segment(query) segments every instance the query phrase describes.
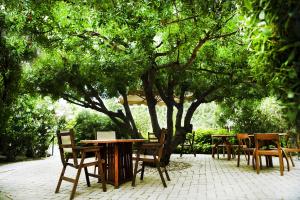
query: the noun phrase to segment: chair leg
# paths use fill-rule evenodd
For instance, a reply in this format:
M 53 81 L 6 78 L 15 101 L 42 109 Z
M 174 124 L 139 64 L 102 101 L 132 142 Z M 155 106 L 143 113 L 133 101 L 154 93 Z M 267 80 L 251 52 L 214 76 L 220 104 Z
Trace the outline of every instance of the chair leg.
M 139 159 L 140 155 L 139 151 L 138 151 L 135 164 L 133 176 L 132 181 L 132 185 L 134 188 L 136 179 L 137 172 L 138 170 L 137 171 L 138 167 Z
M 182 157 L 184 146 L 184 144 L 181 145 L 180 157 Z
M 262 168 L 262 160 L 260 155 L 259 157 L 259 164 L 261 170 Z
M 143 180 L 144 175 L 145 163 L 143 161 L 142 166 L 141 173 L 140 180 Z
M 105 172 L 104 174 L 105 170 L 103 170 L 103 166 L 101 160 L 102 160 L 100 156 L 98 158 L 98 176 L 99 174 L 101 179 L 103 192 L 106 192 L 107 191 L 106 187 Z
M 82 163 L 81 163 L 77 171 L 77 172 L 74 184 L 72 190 L 71 194 L 70 199 L 73 199 L 75 194 L 79 179 L 81 172 L 82 167 Z
M 248 152 L 247 157 L 248 155 L 247 164 L 248 165 L 250 165 L 250 152 Z
M 292 163 L 292 166 L 295 167 L 295 166 L 291 153 L 289 153 L 289 156 Z
M 159 162 L 156 160 L 155 163 L 158 171 L 161 179 L 164 187 L 167 187 L 165 180 L 163 176 L 162 171 L 161 171 Z
M 256 155 L 256 168 L 257 174 L 259 174 L 260 166 L 260 158 L 261 158 L 257 153 Z
M 283 160 L 282 154 L 280 155 L 279 155 L 280 169 L 280 175 L 283 176 L 284 165 Z
M 85 175 L 87 186 L 90 187 L 90 183 L 88 171 L 87 167 L 84 167 Z
M 288 159 L 288 157 L 287 153 L 283 150 L 282 149 L 282 154 L 283 158 L 285 158 L 287 164 L 287 168 L 289 172 L 290 171 L 290 167 Z
M 191 146 L 191 151 L 192 153 L 193 151 L 194 157 L 196 157 L 196 152 L 194 151 L 193 144 Z
M 67 166 L 66 165 L 64 166 L 63 167 L 59 180 L 56 188 L 55 193 L 58 193 L 62 182 L 62 179 L 63 177 Z
M 165 166 L 164 167 L 165 173 L 168 181 L 170 181 L 170 178 L 167 170 Z
M 240 165 L 240 148 L 238 148 L 237 153 L 237 167 L 241 166 Z
M 98 160 L 98 154 L 96 152 L 95 156 L 95 160 Z M 94 174 L 96 174 L 96 170 L 97 166 L 95 164 L 94 169 Z

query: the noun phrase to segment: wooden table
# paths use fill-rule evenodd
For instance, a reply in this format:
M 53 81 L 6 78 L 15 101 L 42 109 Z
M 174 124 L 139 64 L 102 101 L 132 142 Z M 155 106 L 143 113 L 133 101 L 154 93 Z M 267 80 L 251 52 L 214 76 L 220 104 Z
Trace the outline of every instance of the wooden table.
M 230 160 L 231 158 L 231 152 L 232 144 L 227 140 L 232 137 L 236 137 L 235 135 L 223 134 L 221 135 L 217 134 L 215 135 L 211 135 L 212 141 L 212 155 L 213 159 L 216 152 L 218 149 L 218 147 L 223 146 L 221 147 L 226 147 L 227 151 L 228 158 L 226 159 Z M 214 138 L 218 138 L 218 140 L 215 144 L 214 142 Z M 219 159 L 219 155 L 217 151 L 217 153 Z
M 117 189 L 121 183 L 125 183 L 123 182 L 131 181 L 133 176 L 132 153 L 132 144 L 138 142 L 144 142 L 144 139 L 111 139 L 109 140 L 81 140 L 80 143 L 85 144 L 89 144 L 102 145 L 106 151 L 102 151 L 101 157 L 106 160 L 106 165 L 105 167 L 107 183 L 113 184 Z

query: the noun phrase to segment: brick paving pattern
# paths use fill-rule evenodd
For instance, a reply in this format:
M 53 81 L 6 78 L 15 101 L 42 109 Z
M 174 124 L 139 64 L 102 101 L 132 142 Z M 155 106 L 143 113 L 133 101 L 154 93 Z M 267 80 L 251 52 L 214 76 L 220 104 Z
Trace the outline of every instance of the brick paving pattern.
M 185 155 L 181 158 L 176 154 L 171 157 L 171 163 L 169 170 L 171 181 L 167 181 L 168 188 L 163 187 L 157 171 L 156 170 L 147 168 L 143 182 L 137 178 L 136 187 L 132 187 L 130 182 L 121 185 L 119 189 L 114 189 L 113 185 L 107 185 L 107 192 L 103 192 L 100 183 L 95 179 L 91 178 L 91 187 L 87 187 L 85 181 L 84 172 L 82 171 L 75 198 L 84 200 L 93 199 L 122 200 L 174 200 L 182 200 L 186 199 L 191 200 L 220 199 L 224 200 L 228 199 L 243 199 L 247 200 L 254 199 L 269 200 L 273 199 L 288 200 L 300 200 L 300 161 L 295 158 L 296 167 L 292 167 L 289 173 L 285 167 L 284 176 L 280 176 L 279 170 L 278 159 L 274 158 L 274 168 L 263 168 L 258 176 L 251 166 L 247 166 L 244 156 L 242 159 L 240 168 L 236 167 L 236 159 L 228 161 L 224 158 L 214 159 L 209 155 L 198 155 L 195 157 L 192 155 Z M 71 184 L 67 182 L 63 181 L 60 192 L 56 194 L 54 192 L 62 166 L 57 152 L 54 156 L 40 160 L 27 161 L 8 164 L 0 165 L 0 199 L 7 200 L 11 199 L 18 200 L 28 200 L 55 199 L 59 200 L 68 199 L 71 191 Z M 76 172 L 71 168 L 67 168 L 67 172 Z

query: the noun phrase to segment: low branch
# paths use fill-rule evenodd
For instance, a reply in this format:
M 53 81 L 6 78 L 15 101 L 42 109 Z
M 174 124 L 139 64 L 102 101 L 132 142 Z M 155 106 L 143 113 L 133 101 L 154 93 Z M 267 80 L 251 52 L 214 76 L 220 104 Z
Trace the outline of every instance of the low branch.
M 83 32 L 78 34 L 79 33 L 75 33 L 71 34 L 70 35 L 79 37 L 84 39 L 88 39 L 89 37 L 85 35 L 88 34 L 90 35 L 88 36 L 94 37 L 98 37 L 102 39 L 107 42 L 108 42 L 108 43 L 112 48 L 117 50 L 119 51 L 123 51 L 123 49 L 118 46 L 121 44 L 114 43 L 116 42 L 110 40 L 110 39 L 105 36 L 104 36 L 97 32 L 93 31 L 88 31 L 86 30 L 84 31 Z
M 162 25 L 167 25 L 171 24 L 185 21 L 189 20 L 194 19 L 200 16 L 201 15 L 193 15 L 195 16 L 191 16 L 183 19 L 179 19 L 165 23 Z
M 239 31 L 235 31 L 233 32 L 224 34 L 216 35 L 208 38 L 210 39 L 210 40 L 222 38 L 228 37 L 232 35 L 233 35 Z
M 196 58 L 198 52 L 200 48 L 204 45 L 207 40 L 209 40 L 209 35 L 206 35 L 204 38 L 199 40 L 197 44 L 194 48 L 192 53 L 189 59 L 186 64 L 183 65 L 186 67 L 187 67 L 191 65 L 194 61 Z
M 203 71 L 214 74 L 228 75 L 230 76 L 233 74 L 226 72 L 215 71 L 213 70 L 201 68 L 197 68 L 197 71 Z

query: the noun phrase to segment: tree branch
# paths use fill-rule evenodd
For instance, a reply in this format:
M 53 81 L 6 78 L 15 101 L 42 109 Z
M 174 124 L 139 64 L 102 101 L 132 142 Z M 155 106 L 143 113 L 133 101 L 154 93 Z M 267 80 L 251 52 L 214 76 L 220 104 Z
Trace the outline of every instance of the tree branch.
M 206 35 L 204 38 L 199 40 L 197 44 L 194 48 L 192 53 L 189 59 L 185 65 L 184 63 L 184 67 L 188 67 L 189 66 L 193 63 L 196 58 L 198 52 L 200 48 L 204 45 L 207 40 L 209 40 L 209 35 Z
M 224 34 L 216 35 L 208 38 L 210 39 L 210 40 L 222 38 L 228 37 L 232 35 L 233 35 L 239 31 L 235 31 L 233 32 Z

